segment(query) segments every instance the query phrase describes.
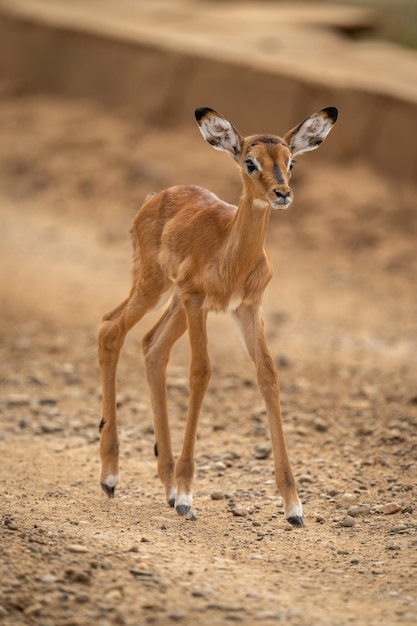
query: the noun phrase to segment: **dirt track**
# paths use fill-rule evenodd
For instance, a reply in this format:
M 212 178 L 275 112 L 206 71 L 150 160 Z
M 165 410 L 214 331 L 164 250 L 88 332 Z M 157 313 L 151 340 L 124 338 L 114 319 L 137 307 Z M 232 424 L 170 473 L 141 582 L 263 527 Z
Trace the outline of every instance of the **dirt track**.
M 181 131 L 149 131 L 112 117 L 89 104 L 3 95 L 1 102 L 0 180 L 2 275 L 1 283 L 0 466 L 2 474 L 0 616 L 5 624 L 70 625 L 104 624 L 258 624 L 391 626 L 416 623 L 417 516 L 416 512 L 417 396 L 416 190 L 379 179 L 364 166 L 346 164 L 344 169 L 320 162 L 313 154 L 299 159 L 294 176 L 295 204 L 289 211 L 271 216 L 269 247 L 276 271 L 264 305 L 269 341 L 279 367 L 287 439 L 305 510 L 306 528 L 295 532 L 283 521 L 280 499 L 274 491 L 272 458 L 256 459 L 255 448 L 268 442 L 266 418 L 251 366 L 227 317 L 214 315 L 209 326 L 214 373 L 200 423 L 195 490 L 196 523 L 184 520 L 166 507 L 155 469 L 152 426 L 139 339 L 152 322 L 148 317 L 127 340 L 119 372 L 122 483 L 114 501 L 108 501 L 98 486 L 98 427 L 100 408 L 95 333 L 101 314 L 124 298 L 129 287 L 130 222 L 145 193 L 178 182 L 203 184 L 231 202 L 237 199 L 240 184 L 232 163 L 205 145 L 192 121 Z M 188 345 L 184 338 L 173 351 L 169 385 L 174 445 L 179 450 L 187 398 Z

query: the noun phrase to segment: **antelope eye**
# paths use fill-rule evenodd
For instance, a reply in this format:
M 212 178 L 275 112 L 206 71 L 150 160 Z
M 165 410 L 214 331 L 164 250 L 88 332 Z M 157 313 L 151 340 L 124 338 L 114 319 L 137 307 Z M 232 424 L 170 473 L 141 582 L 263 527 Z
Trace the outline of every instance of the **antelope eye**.
M 295 162 L 296 161 L 291 160 L 288 166 L 288 171 L 291 171 L 293 169 Z
M 247 171 L 250 175 L 252 173 L 258 169 L 257 166 L 252 159 L 247 159 L 245 162 L 247 170 Z

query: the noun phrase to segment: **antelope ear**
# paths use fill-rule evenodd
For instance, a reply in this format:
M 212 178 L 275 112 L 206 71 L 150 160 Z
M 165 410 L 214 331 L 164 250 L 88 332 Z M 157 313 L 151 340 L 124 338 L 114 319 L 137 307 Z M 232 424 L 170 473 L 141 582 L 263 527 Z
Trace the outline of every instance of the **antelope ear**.
M 200 107 L 195 110 L 195 116 L 201 132 L 206 141 L 216 149 L 227 152 L 234 160 L 238 160 L 241 153 L 243 143 L 243 139 L 234 126 L 225 118 L 209 107 Z
M 284 137 L 290 148 L 293 156 L 309 151 L 317 149 L 324 140 L 336 122 L 338 115 L 338 110 L 334 107 L 327 107 L 314 114 L 286 133 Z

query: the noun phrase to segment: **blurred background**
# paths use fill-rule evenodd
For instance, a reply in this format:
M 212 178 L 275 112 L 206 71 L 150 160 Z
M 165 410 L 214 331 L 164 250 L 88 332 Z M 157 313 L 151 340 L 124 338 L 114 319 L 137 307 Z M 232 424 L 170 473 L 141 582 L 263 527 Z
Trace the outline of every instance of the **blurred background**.
M 367 8 L 374 10 L 377 22 L 377 29 L 375 33 L 376 37 L 391 41 L 412 48 L 417 48 L 417 5 L 413 0 L 323 0 L 327 4 L 346 5 Z M 315 0 L 305 0 L 303 1 L 313 3 Z
M 286 327 L 291 351 L 297 343 L 302 354 L 309 354 L 307 338 L 333 351 L 333 343 L 350 343 L 343 337 L 336 340 L 340 328 L 393 340 L 416 324 L 416 304 L 414 300 L 416 209 L 417 144 L 415 140 L 417 112 L 416 3 L 410 0 L 363 0 L 314 3 L 160 0 L 145 3 L 137 0 L 0 0 L 0 181 L 3 271 L 1 290 L 3 323 L 41 324 L 45 321 L 94 329 L 104 310 L 123 299 L 129 287 L 129 225 L 147 192 L 178 183 L 204 185 L 230 202 L 237 202 L 241 186 L 233 162 L 203 144 L 192 114 L 195 106 L 208 105 L 228 116 L 244 135 L 264 131 L 281 134 L 318 109 L 336 105 L 341 113 L 336 127 L 320 150 L 301 158 L 293 174 L 296 203 L 286 216 L 273 214 L 270 237 L 273 256 L 280 273 L 268 296 L 274 318 L 291 320 Z M 293 313 L 281 315 L 276 298 L 285 299 Z

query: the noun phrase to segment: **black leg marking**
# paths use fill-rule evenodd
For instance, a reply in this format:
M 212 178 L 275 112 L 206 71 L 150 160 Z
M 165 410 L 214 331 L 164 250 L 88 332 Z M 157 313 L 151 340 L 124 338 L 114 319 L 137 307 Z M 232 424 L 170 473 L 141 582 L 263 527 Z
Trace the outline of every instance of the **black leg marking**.
M 154 453 L 155 457 L 158 457 L 158 445 L 156 442 L 154 445 Z
M 98 430 L 100 434 L 105 424 L 105 422 L 103 418 L 100 422 Z
M 110 487 L 104 483 L 100 483 L 103 490 L 110 499 L 114 498 L 115 492 L 115 487 Z
M 190 506 L 186 505 L 177 505 L 176 508 L 177 513 L 182 516 L 186 516 L 187 514 L 190 510 Z

